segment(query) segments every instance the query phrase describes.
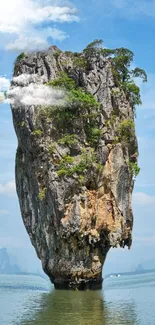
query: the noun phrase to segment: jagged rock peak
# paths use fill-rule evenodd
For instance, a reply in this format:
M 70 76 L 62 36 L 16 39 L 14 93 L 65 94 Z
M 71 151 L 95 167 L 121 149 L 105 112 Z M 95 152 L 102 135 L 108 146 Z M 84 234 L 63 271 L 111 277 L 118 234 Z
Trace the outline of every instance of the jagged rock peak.
M 102 287 L 102 269 L 107 253 L 111 247 L 131 247 L 133 218 L 131 204 L 131 198 L 134 182 L 133 177 L 138 171 L 137 159 L 138 151 L 134 125 L 134 105 L 131 92 L 126 91 L 122 80 L 124 76 L 118 67 L 119 54 L 107 53 L 101 48 L 88 46 L 83 53 L 62 52 L 54 46 L 44 52 L 21 54 L 16 61 L 12 89 L 25 86 L 19 83 L 19 77 L 27 75 L 28 79 L 26 87 L 38 84 L 51 90 L 51 105 L 38 105 L 15 102 L 12 106 L 13 119 L 18 141 L 18 147 L 16 159 L 16 178 L 17 190 L 23 219 L 25 226 L 45 272 L 58 289 L 76 288 L 81 289 L 96 289 Z M 52 102 L 53 92 L 57 92 L 57 99 L 61 97 L 62 103 Z M 37 82 L 34 76 L 40 78 Z

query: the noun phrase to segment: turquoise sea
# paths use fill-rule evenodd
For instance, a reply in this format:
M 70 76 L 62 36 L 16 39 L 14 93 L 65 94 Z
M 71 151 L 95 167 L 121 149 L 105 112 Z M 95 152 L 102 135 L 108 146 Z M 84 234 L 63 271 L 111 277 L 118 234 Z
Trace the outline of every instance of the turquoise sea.
M 155 325 L 155 273 L 133 276 L 123 276 L 115 278 L 108 278 L 104 280 L 103 290 L 90 292 L 55 291 L 49 282 L 40 277 L 34 276 L 12 276 L 0 275 L 0 325 L 125 325 L 131 325 L 135 324 L 146 325 Z

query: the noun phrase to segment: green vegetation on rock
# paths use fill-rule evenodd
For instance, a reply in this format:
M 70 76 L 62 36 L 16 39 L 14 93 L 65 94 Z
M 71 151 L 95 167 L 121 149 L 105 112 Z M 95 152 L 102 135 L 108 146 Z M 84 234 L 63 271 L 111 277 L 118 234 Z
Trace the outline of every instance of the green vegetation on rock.
M 84 53 L 85 53 L 89 56 L 94 56 L 103 55 L 103 57 L 109 57 L 111 61 L 112 66 L 112 70 L 116 86 L 123 90 L 134 109 L 136 105 L 141 105 L 140 89 L 135 83 L 134 78 L 142 78 L 143 82 L 147 82 L 147 76 L 146 72 L 142 69 L 137 67 L 136 68 L 132 70 L 131 67 L 132 61 L 133 63 L 134 56 L 133 52 L 128 49 L 124 48 L 120 48 L 112 49 L 103 48 L 103 41 L 99 39 L 100 40 L 96 40 L 91 43 L 84 49 Z
M 45 187 L 41 189 L 38 195 L 38 199 L 41 201 L 43 201 L 45 198 L 46 193 L 47 189 L 46 187 Z
M 85 109 L 84 114 L 89 109 L 100 106 L 99 105 L 94 96 L 86 91 L 84 88 L 78 87 L 76 85 L 75 81 L 71 78 L 64 72 L 61 72 L 57 78 L 47 84 L 47 86 L 51 86 L 56 88 L 60 88 L 65 90 L 68 91 L 66 99 L 66 106 L 72 106 L 73 108 L 77 108 L 76 107 Z
M 39 129 L 35 129 L 37 130 L 32 131 L 32 135 L 36 136 L 40 136 L 43 135 L 43 131 Z
M 115 124 L 117 119 L 117 115 L 112 111 L 110 115 L 110 118 L 105 121 L 105 125 L 108 127 L 114 127 L 114 123 Z
M 135 110 L 135 106 L 141 104 L 140 89 L 135 83 L 134 79 L 135 77 L 139 77 L 143 79 L 143 83 L 147 81 L 147 76 L 144 70 L 140 69 L 141 68 L 136 68 L 133 70 L 131 70 L 131 64 L 133 60 L 134 56 L 133 52 L 127 49 L 123 48 L 119 48 L 114 50 L 112 61 L 112 69 L 116 85 L 117 86 L 124 91 L 130 103 L 133 107 Z
M 135 179 L 138 175 L 140 171 L 140 167 L 139 167 L 137 162 L 132 162 L 130 160 L 128 166 L 129 164 L 129 168 L 133 174 L 133 178 Z
M 124 120 L 118 125 L 117 130 L 117 134 L 118 142 L 121 142 L 125 144 L 129 142 L 134 135 L 135 133 L 135 125 L 133 120 L 131 119 L 126 119 Z
M 92 147 L 89 151 L 85 149 L 83 150 L 82 154 L 78 157 L 78 161 L 76 161 L 74 157 L 68 155 L 64 155 L 60 161 L 58 165 L 58 169 L 57 173 L 59 177 L 66 175 L 67 176 L 73 176 L 73 174 L 77 174 L 79 177 L 79 182 L 82 183 L 84 182 L 86 174 L 88 170 L 93 168 L 94 167 L 99 173 L 101 170 L 101 165 L 97 163 L 96 153 L 95 152 L 93 148 Z
M 117 134 L 114 141 L 114 144 L 121 143 L 122 143 L 123 147 L 131 147 L 131 138 L 132 140 L 135 136 L 135 125 L 133 120 L 131 119 L 126 119 L 119 123 L 119 124 L 117 128 Z M 132 155 L 134 156 L 130 155 L 129 160 L 127 163 L 131 172 L 132 172 L 134 180 L 136 178 L 140 171 L 140 167 L 138 165 L 137 159 L 138 153 L 136 152 Z M 129 151 L 130 152 L 131 148 Z
M 101 130 L 99 128 L 97 121 L 97 117 L 100 113 L 100 104 L 96 100 L 94 96 L 83 88 L 76 86 L 75 81 L 66 74 L 61 72 L 57 78 L 46 85 L 66 90 L 66 104 L 61 107 L 54 107 L 48 108 L 48 110 L 50 117 L 54 116 L 54 118 L 57 122 L 58 126 L 62 128 L 73 121 L 73 119 L 78 119 L 82 117 L 84 130 L 86 134 L 87 141 L 92 147 L 96 144 L 99 139 L 101 134 Z M 59 143 L 71 145 L 76 143 L 75 135 L 71 135 L 67 134 L 64 138 L 59 140 Z
M 75 134 L 68 134 L 66 135 L 60 139 L 58 141 L 59 144 L 61 144 L 69 146 L 76 145 L 74 144 L 78 143 L 77 135 Z
M 74 57 L 73 62 L 73 66 L 76 68 L 80 68 L 85 69 L 87 66 L 87 61 L 84 56 L 80 56 L 78 57 Z
M 64 54 L 68 57 L 73 57 L 73 52 L 71 51 L 65 51 Z
M 17 57 L 16 61 L 19 62 L 25 58 L 26 54 L 23 52 Z
M 75 88 L 75 81 L 71 78 L 64 72 L 60 72 L 58 78 L 56 78 L 52 81 L 51 81 L 46 85 L 48 86 L 52 86 L 52 87 L 64 89 L 70 91 Z
M 48 148 L 50 154 L 54 154 L 56 150 L 56 146 L 55 143 L 52 143 Z
M 22 128 L 25 127 L 25 121 L 23 121 L 22 120 L 21 125 Z
M 96 123 L 94 123 L 93 119 L 91 124 L 91 120 L 89 120 L 85 122 L 85 130 L 87 142 L 89 143 L 91 147 L 94 147 L 98 142 L 101 137 L 102 133 L 102 132 L 103 131 L 98 128 Z
M 80 112 L 83 114 L 87 113 L 88 112 L 95 107 L 98 107 L 99 105 L 99 103 L 98 103 L 93 95 L 87 92 L 82 88 L 78 87 L 80 88 L 76 88 L 72 89 L 68 95 L 68 102 L 71 104 L 69 105 L 78 106 L 78 109 L 84 109 Z
M 58 49 L 53 55 L 55 58 L 57 60 L 62 52 L 62 51 Z
M 102 44 L 103 46 L 103 40 L 101 39 L 97 39 L 95 40 L 89 44 L 87 46 L 84 50 L 83 52 L 87 54 L 86 55 L 90 56 L 100 54 L 102 49 L 103 49 Z

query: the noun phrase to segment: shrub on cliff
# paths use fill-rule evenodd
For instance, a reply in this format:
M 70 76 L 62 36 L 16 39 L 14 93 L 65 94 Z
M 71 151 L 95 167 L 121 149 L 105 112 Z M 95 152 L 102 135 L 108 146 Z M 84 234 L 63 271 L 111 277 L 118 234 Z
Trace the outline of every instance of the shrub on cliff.
M 60 72 L 58 78 L 55 78 L 52 82 L 51 80 L 48 84 L 47 82 L 47 86 L 51 86 L 64 89 L 70 91 L 75 88 L 75 81 L 71 78 L 64 72 Z
M 89 56 L 94 55 L 98 54 L 96 53 L 100 54 L 102 48 L 103 42 L 103 40 L 101 39 L 97 39 L 95 40 L 89 44 L 88 43 L 87 47 L 82 51 Z
M 124 143 L 128 143 L 133 136 L 135 132 L 135 128 L 134 121 L 130 119 L 126 119 L 124 120 L 118 125 L 117 132 L 117 136 L 119 141 Z
M 103 41 L 101 40 L 95 40 L 86 47 L 83 52 L 89 57 L 103 55 L 103 57 L 109 57 L 111 61 L 112 65 L 112 70 L 116 86 L 120 88 L 124 91 L 134 110 L 136 105 L 140 105 L 141 103 L 140 89 L 135 83 L 134 78 L 142 78 L 143 82 L 147 82 L 147 76 L 146 72 L 142 69 L 137 67 L 136 68 L 132 70 L 131 67 L 134 57 L 134 53 L 130 50 L 125 48 L 121 48 L 111 49 L 103 48 Z
M 66 102 L 63 107 L 59 107 L 51 108 L 53 111 L 55 119 L 59 122 L 59 126 L 63 127 L 64 125 L 66 128 L 66 123 L 72 121 L 73 119 L 81 117 L 83 121 L 84 130 L 86 135 L 87 140 L 90 145 L 94 146 L 97 141 L 99 140 L 101 133 L 98 126 L 97 119 L 100 109 L 100 104 L 96 100 L 94 96 L 83 88 L 81 87 L 77 87 L 73 79 L 69 77 L 65 72 L 59 74 L 58 78 L 55 79 L 46 85 L 56 88 L 61 88 L 66 90 Z M 69 139 L 70 135 L 66 135 L 65 139 Z

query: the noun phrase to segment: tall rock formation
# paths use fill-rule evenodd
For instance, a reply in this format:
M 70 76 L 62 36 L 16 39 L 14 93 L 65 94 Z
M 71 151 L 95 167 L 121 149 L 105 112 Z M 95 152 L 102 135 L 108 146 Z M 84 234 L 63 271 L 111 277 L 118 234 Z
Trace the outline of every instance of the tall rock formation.
M 38 105 L 26 105 L 16 100 L 12 106 L 13 119 L 18 141 L 18 147 L 16 159 L 16 185 L 23 219 L 25 226 L 45 272 L 58 289 L 76 288 L 81 289 L 96 289 L 102 287 L 102 269 L 107 253 L 111 247 L 131 247 L 132 237 L 133 216 L 131 205 L 131 197 L 134 183 L 133 179 L 134 169 L 138 167 L 137 162 L 137 143 L 134 126 L 134 115 L 133 106 L 129 97 L 117 82 L 112 61 L 103 51 L 86 51 L 80 54 L 68 52 L 62 52 L 55 45 L 47 51 L 22 55 L 17 59 L 13 76 L 27 76 L 27 84 L 20 78 L 13 78 L 12 89 L 22 89 L 35 82 L 33 76 L 37 76 L 39 83 L 56 90 L 59 98 L 60 89 L 65 95 L 62 102 L 59 106 L 51 105 L 47 107 Z

